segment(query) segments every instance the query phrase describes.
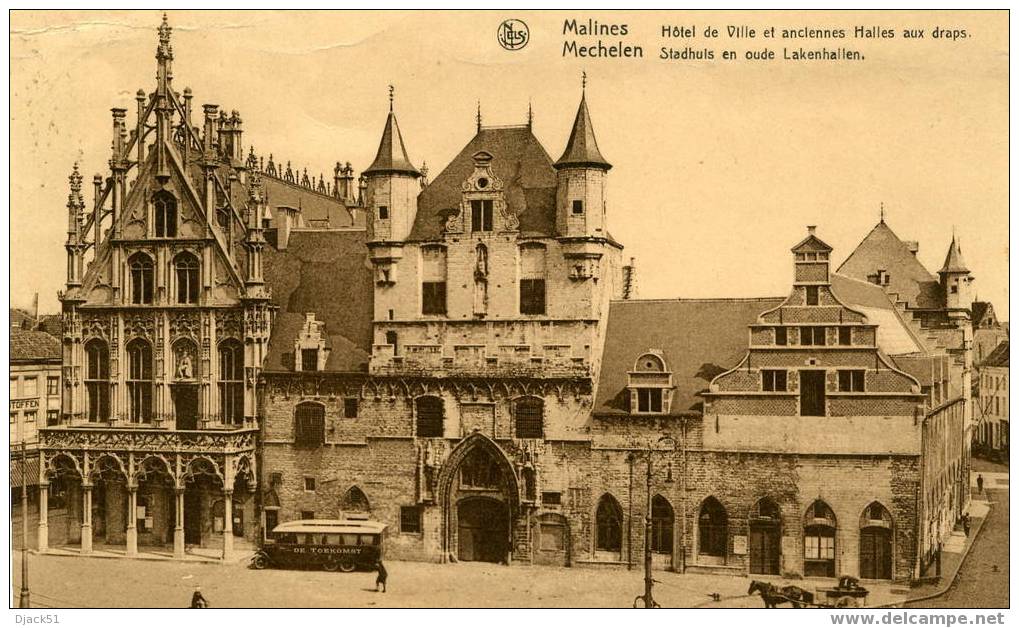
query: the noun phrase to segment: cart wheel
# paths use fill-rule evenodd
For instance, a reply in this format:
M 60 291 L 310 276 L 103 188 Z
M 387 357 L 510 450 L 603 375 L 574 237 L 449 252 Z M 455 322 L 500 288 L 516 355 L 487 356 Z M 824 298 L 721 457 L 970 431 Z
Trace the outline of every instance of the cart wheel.
M 339 566 L 340 570 L 346 573 L 354 571 L 357 565 L 351 560 L 345 560 L 341 562 L 340 561 Z
M 334 560 L 329 560 L 324 563 L 323 567 L 325 571 L 330 572 L 335 572 L 339 568 L 339 564 Z
M 252 567 L 259 570 L 264 569 L 268 566 L 268 562 L 265 556 L 260 554 L 256 554 L 252 559 L 251 563 Z
M 836 608 L 854 608 L 858 607 L 858 603 L 857 599 L 851 596 L 842 596 L 836 603 Z

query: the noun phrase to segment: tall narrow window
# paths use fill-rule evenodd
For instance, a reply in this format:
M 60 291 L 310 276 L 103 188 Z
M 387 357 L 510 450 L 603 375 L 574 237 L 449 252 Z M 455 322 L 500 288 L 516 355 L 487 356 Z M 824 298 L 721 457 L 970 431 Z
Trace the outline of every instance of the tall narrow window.
M 101 340 L 90 340 L 85 347 L 86 359 L 85 380 L 89 422 L 104 422 L 109 419 L 110 405 L 109 360 L 108 348 Z
M 479 232 L 483 231 L 488 232 L 493 230 L 493 200 L 471 200 L 472 220 L 472 231 Z
M 702 504 L 698 520 L 699 553 L 703 555 L 725 557 L 727 553 L 727 513 L 721 503 L 715 497 L 708 497 Z
M 819 304 L 819 291 L 818 286 L 806 286 L 806 304 L 809 306 L 815 306 Z
M 131 280 L 131 303 L 136 304 L 151 304 L 153 301 L 153 287 L 154 279 L 153 262 L 149 256 L 139 253 L 132 256 L 129 260 L 129 265 Z
M 446 250 L 442 247 L 424 247 L 422 251 L 422 314 L 431 315 L 446 315 Z
M 840 326 L 838 329 L 838 340 L 840 345 L 845 345 L 847 346 L 852 344 L 852 328 L 848 326 Z
M 319 350 L 314 348 L 310 348 L 308 349 L 301 349 L 301 371 L 318 371 Z
M 543 438 L 543 414 L 544 404 L 542 399 L 534 397 L 528 397 L 518 400 L 515 404 L 514 409 L 515 417 L 515 429 L 517 438 Z
M 788 344 L 788 331 L 786 327 L 775 327 L 775 344 L 779 346 L 784 346 Z
M 315 447 L 321 446 L 324 442 L 325 427 L 324 426 L 325 410 L 324 406 L 318 403 L 307 402 L 298 404 L 295 410 L 295 442 L 298 446 Z
M 652 508 L 651 512 L 652 523 L 651 551 L 657 553 L 672 554 L 673 550 L 674 511 L 668 501 L 660 495 L 655 495 L 652 501 Z
M 583 200 L 572 200 L 572 213 L 575 215 L 580 215 L 584 213 Z
M 128 359 L 127 387 L 128 395 L 128 411 L 129 419 L 133 422 L 151 422 L 152 414 L 153 379 L 152 349 L 149 343 L 140 339 L 135 339 L 127 345 Z
M 444 432 L 443 423 L 444 416 L 443 403 L 439 397 L 421 397 L 416 400 L 416 435 L 420 437 L 442 437 Z
M 542 315 L 546 313 L 546 299 L 545 280 L 546 272 L 545 247 L 540 245 L 522 246 L 520 252 L 520 313 L 528 315 Z
M 177 289 L 177 304 L 193 304 L 198 302 L 198 298 L 200 286 L 199 271 L 199 264 L 197 258 L 189 253 L 181 253 L 174 260 Z
M 220 344 L 219 350 L 220 372 L 219 391 L 221 410 L 221 419 L 223 423 L 235 425 L 243 425 L 244 415 L 244 367 L 243 348 L 241 344 L 234 340 L 228 340 Z
M 153 199 L 153 203 L 155 216 L 155 233 L 156 237 L 177 237 L 177 202 L 173 195 L 168 192 L 163 191 L 156 194 Z

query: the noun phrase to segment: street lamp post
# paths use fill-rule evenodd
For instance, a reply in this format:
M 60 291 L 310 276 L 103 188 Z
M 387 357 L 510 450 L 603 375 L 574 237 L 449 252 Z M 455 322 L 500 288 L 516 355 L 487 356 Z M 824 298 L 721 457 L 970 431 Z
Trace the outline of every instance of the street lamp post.
M 667 451 L 655 449 L 655 444 L 670 443 L 675 447 L 675 440 L 668 436 L 662 436 L 653 444 L 649 443 L 646 452 L 646 481 L 647 497 L 645 523 L 644 548 L 644 580 L 645 588 L 644 595 L 637 598 L 638 600 L 643 599 L 644 608 L 654 608 L 660 606 L 653 600 L 652 556 L 651 541 L 653 533 L 652 506 L 653 496 L 653 453 Z M 666 481 L 671 481 L 671 469 L 670 478 Z
M 30 597 L 28 585 L 28 535 L 29 531 L 28 520 L 27 475 L 27 461 L 26 446 L 24 440 L 22 440 L 21 447 L 21 472 L 22 480 L 21 484 L 22 526 L 23 536 L 21 586 L 19 604 L 20 608 L 30 608 Z

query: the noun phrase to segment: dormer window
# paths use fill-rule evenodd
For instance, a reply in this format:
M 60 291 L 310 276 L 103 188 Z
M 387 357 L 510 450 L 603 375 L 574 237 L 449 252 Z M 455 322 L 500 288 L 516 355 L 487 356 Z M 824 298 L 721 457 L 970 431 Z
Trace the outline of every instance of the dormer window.
M 306 313 L 305 321 L 294 343 L 294 370 L 309 372 L 324 370 L 330 350 L 326 345 L 327 337 L 324 329 L 325 323 L 315 320 L 315 313 Z
M 669 412 L 672 389 L 672 376 L 663 357 L 656 350 L 642 355 L 637 359 L 633 370 L 629 374 L 630 410 L 632 414 L 660 414 Z
M 318 349 L 301 349 L 301 371 L 318 371 Z

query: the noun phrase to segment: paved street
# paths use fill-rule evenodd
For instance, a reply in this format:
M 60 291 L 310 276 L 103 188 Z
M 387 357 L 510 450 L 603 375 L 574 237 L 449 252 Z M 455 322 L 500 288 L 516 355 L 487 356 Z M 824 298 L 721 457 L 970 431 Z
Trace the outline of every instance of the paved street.
M 1008 535 L 1009 519 L 1008 513 L 1009 501 L 1007 466 L 974 459 L 972 478 L 974 500 L 987 499 L 992 503 L 990 512 L 981 532 L 961 568 L 954 584 L 945 595 L 906 606 L 921 608 L 1001 608 L 1009 606 L 1009 539 Z M 986 496 L 977 495 L 975 479 L 978 473 L 984 474 Z

